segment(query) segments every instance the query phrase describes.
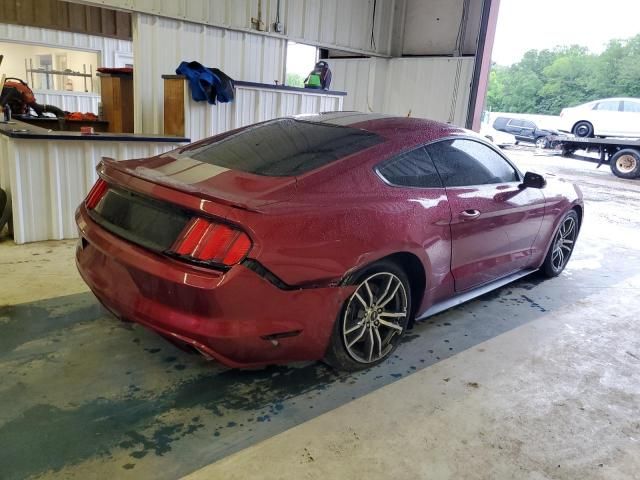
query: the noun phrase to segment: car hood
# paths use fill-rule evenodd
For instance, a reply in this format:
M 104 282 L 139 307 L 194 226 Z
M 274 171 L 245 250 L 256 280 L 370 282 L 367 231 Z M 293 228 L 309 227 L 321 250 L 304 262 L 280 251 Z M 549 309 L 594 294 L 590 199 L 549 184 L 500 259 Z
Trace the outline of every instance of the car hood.
M 288 200 L 294 195 L 296 188 L 296 177 L 284 177 L 262 176 L 225 168 L 199 161 L 175 152 L 145 159 L 118 161 L 111 158 L 102 158 L 103 163 L 107 169 L 113 169 L 150 182 L 231 206 L 254 210 L 267 205 Z

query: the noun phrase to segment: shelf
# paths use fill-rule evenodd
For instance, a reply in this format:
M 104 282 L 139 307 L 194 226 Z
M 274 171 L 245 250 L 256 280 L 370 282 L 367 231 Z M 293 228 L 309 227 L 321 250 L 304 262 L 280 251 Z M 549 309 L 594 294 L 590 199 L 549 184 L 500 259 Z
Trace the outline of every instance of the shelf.
M 94 75 L 85 73 L 70 71 L 49 70 L 43 69 L 27 69 L 26 72 L 29 73 L 36 73 L 56 75 L 82 77 L 90 78 Z

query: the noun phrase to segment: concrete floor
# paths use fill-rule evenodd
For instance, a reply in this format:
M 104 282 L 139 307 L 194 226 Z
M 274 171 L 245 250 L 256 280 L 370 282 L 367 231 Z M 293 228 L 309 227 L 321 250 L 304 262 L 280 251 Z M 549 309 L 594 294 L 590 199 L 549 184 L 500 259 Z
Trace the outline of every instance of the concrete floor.
M 358 374 L 337 374 L 318 362 L 252 371 L 231 371 L 197 356 L 185 354 L 139 326 L 120 323 L 103 311 L 78 279 L 73 262 L 73 242 L 52 242 L 16 247 L 8 240 L 0 241 L 0 379 L 0 470 L 2 478 L 176 478 L 189 474 L 198 479 L 291 478 L 640 478 L 640 325 L 637 321 L 637 290 L 640 286 L 640 181 L 625 181 L 612 176 L 608 168 L 517 149 L 508 153 L 524 169 L 534 169 L 578 182 L 585 192 L 587 217 L 579 243 L 567 270 L 557 279 L 546 281 L 535 275 L 418 324 L 390 362 Z

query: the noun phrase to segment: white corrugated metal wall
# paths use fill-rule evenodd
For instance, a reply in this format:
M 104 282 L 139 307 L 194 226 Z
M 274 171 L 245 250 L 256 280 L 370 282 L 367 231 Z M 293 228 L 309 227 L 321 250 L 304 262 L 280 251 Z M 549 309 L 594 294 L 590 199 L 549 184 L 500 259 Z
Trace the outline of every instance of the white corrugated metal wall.
M 74 219 L 74 212 L 97 179 L 96 166 L 103 156 L 124 159 L 140 158 L 159 154 L 179 146 L 178 144 L 159 142 L 96 141 L 52 140 L 45 142 L 11 138 L 0 134 L 0 187 L 8 191 L 12 199 L 14 239 L 17 244 L 50 239 L 77 238 L 77 229 Z
M 281 0 L 280 20 L 285 28 L 283 35 L 255 31 L 250 20 L 258 15 L 259 4 L 265 28 L 270 29 L 276 18 L 276 0 L 97 0 L 90 3 L 138 12 L 133 14 L 134 48 L 138 63 L 144 58 L 144 68 L 139 68 L 135 77 L 136 110 L 135 121 L 137 132 L 161 133 L 163 112 L 161 75 L 173 72 L 181 60 L 197 60 L 206 65 L 217 66 L 236 79 L 268 83 L 283 79 L 287 39 L 354 52 L 384 56 L 380 58 L 356 59 L 330 59 L 334 76 L 332 88 L 348 91 L 343 108 L 428 117 L 465 125 L 473 66 L 473 57 L 450 57 L 383 58 L 392 52 L 393 16 L 412 16 L 411 8 L 399 14 L 395 7 L 406 4 L 401 0 Z M 435 18 L 444 25 L 458 25 L 463 1 L 450 2 L 434 0 L 420 6 L 416 15 L 422 22 Z M 413 36 L 403 42 L 413 39 L 415 51 L 429 56 L 428 48 L 436 41 L 425 31 L 423 43 L 416 36 L 413 28 Z M 456 30 L 452 27 L 450 32 L 440 32 L 437 40 L 444 42 L 443 36 L 455 46 Z M 480 0 L 471 0 L 472 16 L 476 16 Z M 373 14 L 374 2 L 376 7 L 375 20 Z
M 387 59 L 372 58 L 338 59 L 328 59 L 332 72 L 332 89 L 349 92 L 344 100 L 343 109 L 367 112 L 382 112 L 384 108 L 384 100 L 386 93 L 386 80 L 389 63 Z
M 97 51 L 100 55 L 100 65 L 106 67 L 117 67 L 117 54 L 133 55 L 133 43 L 129 41 L 77 33 L 33 27 L 5 24 L 0 23 L 0 41 L 38 44 L 53 47 L 58 47 Z M 89 94 L 81 92 L 46 91 L 36 90 L 34 92 L 39 103 L 54 105 L 66 111 L 76 111 L 98 113 L 98 103 L 100 98 L 99 94 Z M 29 81 L 28 77 L 23 80 Z
M 110 38 L 41 28 L 6 24 L 0 23 L 0 41 L 9 41 L 14 42 L 39 44 L 49 46 L 71 48 L 85 50 L 93 50 L 99 52 L 101 56 L 100 61 L 102 66 L 107 67 L 116 67 L 116 53 L 133 54 L 133 47 L 131 41 L 121 40 Z
M 193 142 L 226 131 L 259 122 L 279 117 L 297 114 L 342 110 L 343 96 L 322 94 L 312 90 L 308 92 L 298 92 L 286 90 L 277 90 L 240 86 L 236 88 L 236 98 L 234 102 L 212 106 L 207 103 L 193 101 L 189 91 L 185 92 L 185 110 L 186 114 L 185 129 Z
M 424 117 L 465 126 L 474 61 L 474 57 L 433 57 L 384 59 L 378 58 L 346 59 L 330 59 L 333 76 L 333 88 L 350 92 L 344 101 L 344 110 L 373 111 L 405 116 Z
M 474 65 L 474 57 L 460 57 L 456 58 L 399 58 L 390 60 L 389 73 L 387 77 L 387 82 L 384 112 L 400 115 L 411 115 L 417 117 L 426 117 L 464 127 L 467 116 L 469 97 Z
M 161 133 L 163 117 L 163 86 L 162 75 L 175 73 L 175 69 L 182 60 L 196 60 L 208 66 L 216 66 L 233 78 L 240 80 L 273 84 L 274 80 L 281 80 L 283 76 L 285 56 L 285 39 L 229 30 L 143 14 L 134 14 L 133 39 L 135 54 L 135 63 L 144 58 L 144 68 L 137 68 L 134 77 L 134 94 L 136 99 L 135 126 L 136 132 L 153 133 Z
M 33 90 L 38 103 L 56 106 L 64 111 L 75 112 L 90 112 L 98 115 L 98 105 L 100 101 L 100 95 L 95 93 L 74 92 L 46 90 Z
M 280 22 L 284 25 L 283 36 L 272 31 L 272 24 L 276 21 L 277 0 L 175 0 L 90 0 L 82 3 L 91 3 L 102 6 L 111 7 L 213 26 L 276 36 L 318 45 L 347 50 L 386 55 L 390 53 L 391 19 L 395 1 L 375 1 L 375 23 L 373 13 L 375 0 L 281 0 Z M 261 7 L 264 26 L 269 32 L 259 32 L 252 28 L 251 17 L 258 17 L 259 3 Z M 373 48 L 371 40 L 371 31 L 373 27 L 375 48 Z

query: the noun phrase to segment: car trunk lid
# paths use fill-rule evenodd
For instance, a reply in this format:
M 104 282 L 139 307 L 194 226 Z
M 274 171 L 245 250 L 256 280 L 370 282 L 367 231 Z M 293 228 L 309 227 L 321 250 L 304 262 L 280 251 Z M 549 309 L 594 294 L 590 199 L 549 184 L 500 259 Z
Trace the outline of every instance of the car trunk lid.
M 172 152 L 161 156 L 140 160 L 117 161 L 110 158 L 103 158 L 104 167 L 159 185 L 229 206 L 250 210 L 258 210 L 266 205 L 288 200 L 295 193 L 296 177 L 272 177 L 262 176 L 209 164 L 178 153 Z

